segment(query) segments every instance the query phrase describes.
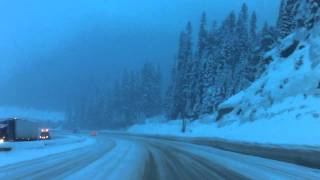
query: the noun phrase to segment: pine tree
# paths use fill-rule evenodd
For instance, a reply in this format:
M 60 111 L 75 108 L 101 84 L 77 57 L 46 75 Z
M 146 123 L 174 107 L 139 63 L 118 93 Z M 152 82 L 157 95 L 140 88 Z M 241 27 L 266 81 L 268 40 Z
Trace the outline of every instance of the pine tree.
M 214 81 L 214 85 L 209 91 L 211 97 L 208 97 L 207 102 L 212 101 L 213 103 L 212 105 L 214 110 L 225 98 L 229 97 L 228 90 L 232 85 L 232 75 L 231 66 L 234 56 L 236 48 L 235 49 L 235 44 L 236 34 L 235 36 L 236 28 L 236 17 L 234 12 L 231 12 L 227 18 L 223 21 L 221 27 L 217 30 L 216 37 L 217 49 L 215 55 L 214 54 L 215 60 L 215 67 L 216 75 Z M 228 36 L 225 35 L 228 34 Z
M 239 14 L 237 25 L 237 33 L 238 35 L 237 42 L 236 46 L 237 48 L 235 56 L 239 56 L 237 61 L 233 67 L 233 78 L 231 78 L 235 81 L 233 82 L 234 86 L 230 95 L 232 95 L 247 87 L 249 83 L 248 79 L 246 79 L 247 69 L 250 52 L 249 37 L 249 31 L 248 29 L 249 25 L 248 12 L 248 8 L 246 4 L 243 4 L 241 10 Z
M 171 73 L 171 80 L 166 92 L 164 101 L 164 108 L 166 115 L 167 119 L 172 119 L 176 118 L 174 116 L 175 112 L 173 112 L 175 109 L 175 100 L 174 96 L 176 91 L 175 92 L 176 84 L 176 64 L 174 64 Z
M 237 31 L 239 40 L 242 46 L 239 48 L 243 48 L 243 50 L 247 50 L 248 46 L 248 38 L 249 40 L 248 34 L 249 30 L 248 32 L 248 8 L 246 4 L 243 4 L 241 10 L 239 14 L 237 25 Z
M 268 51 L 272 49 L 277 40 L 277 33 L 276 28 L 272 27 L 269 27 L 268 23 L 266 21 L 265 23 L 260 34 L 260 41 L 259 50 L 256 55 L 256 58 L 260 60 L 259 61 L 257 65 L 256 76 L 256 78 L 260 76 L 265 69 L 266 67 L 270 62 L 263 58 L 263 55 Z
M 245 66 L 242 71 L 243 71 L 242 77 L 241 77 L 243 81 L 242 81 L 241 85 L 237 91 L 247 88 L 255 79 L 257 75 L 257 65 L 260 60 L 260 54 L 257 47 L 259 46 L 257 31 L 257 18 L 256 13 L 254 10 L 251 15 L 249 29 L 249 39 L 250 45 L 249 43 L 248 47 L 247 62 Z
M 297 23 L 295 18 L 296 12 L 295 13 L 296 8 L 295 7 L 298 0 L 282 0 L 281 2 L 279 15 L 277 23 L 277 27 L 279 32 L 279 37 L 282 39 L 286 37 L 288 35 L 297 27 Z
M 192 62 L 192 28 L 191 23 L 188 23 L 185 31 L 181 32 L 180 36 L 178 52 L 177 63 L 175 69 L 175 77 L 173 97 L 173 106 L 172 108 L 170 117 L 173 119 L 181 118 L 185 118 L 187 113 L 186 111 L 187 109 L 187 104 L 189 103 L 188 96 L 192 96 L 191 95 L 187 93 L 190 93 L 191 82 L 189 80 L 190 76 L 192 76 L 192 70 L 190 65 Z
M 198 45 L 197 54 L 199 59 L 203 58 L 203 55 L 204 57 L 207 46 L 208 35 L 207 28 L 207 20 L 206 13 L 204 12 L 201 17 L 199 32 L 198 37 Z
M 161 111 L 161 74 L 159 66 L 157 69 L 154 65 L 153 65 L 149 63 L 146 63 L 143 67 L 141 71 L 141 90 L 142 96 L 140 101 L 142 102 L 142 110 L 145 117 L 149 118 L 153 116 L 158 115 Z
M 252 44 L 256 44 L 257 40 L 257 16 L 255 11 L 253 11 L 250 19 L 250 41 Z
M 234 12 L 231 12 L 229 16 L 227 18 L 223 23 L 221 31 L 221 35 L 223 36 L 222 49 L 224 60 L 224 62 L 228 63 L 234 70 L 234 67 L 237 62 L 237 55 L 236 57 L 237 49 L 237 44 L 236 40 L 238 31 L 236 29 L 236 16 Z M 228 34 L 228 36 L 225 36 L 225 34 Z
M 130 98 L 126 101 L 129 103 L 131 116 L 132 118 L 135 122 L 139 122 L 143 120 L 145 117 L 143 112 L 142 103 L 144 102 L 142 92 L 143 94 L 142 87 L 142 81 L 139 73 L 135 71 L 132 71 L 131 70 L 129 80 L 130 78 L 130 83 L 129 85 L 130 89 L 128 98 Z
M 213 112 L 214 108 L 213 86 L 215 86 L 215 79 L 217 76 L 217 68 L 218 64 L 217 63 L 218 57 L 217 55 L 220 47 L 219 46 L 218 29 L 217 24 L 214 20 L 212 27 L 208 35 L 207 56 L 207 57 L 204 61 L 204 66 L 203 73 L 204 71 L 203 82 L 203 92 L 202 97 L 201 114 L 204 114 Z
M 121 120 L 123 124 L 130 124 L 131 118 L 132 118 L 130 115 L 130 106 L 128 103 L 130 91 L 131 91 L 130 86 L 130 77 L 129 73 L 127 69 L 125 69 L 122 74 L 122 77 L 120 87 L 120 98 L 119 96 L 120 101 L 119 105 L 121 114 L 120 115 L 120 122 Z
M 205 61 L 208 55 L 208 37 L 207 22 L 206 13 L 203 13 L 201 17 L 199 31 L 198 40 L 198 44 L 197 55 L 195 59 L 194 65 L 195 67 L 194 71 L 195 77 L 194 79 L 195 81 L 194 85 L 195 89 L 194 88 L 195 94 L 196 94 L 194 103 L 192 113 L 191 113 L 193 117 L 194 118 L 198 117 L 201 113 L 202 105 L 203 98 L 205 90 L 204 83 L 205 70 L 206 66 Z
M 278 17 L 277 22 L 277 27 L 280 32 L 280 30 L 283 22 L 283 18 L 285 14 L 285 10 L 286 0 L 281 0 L 281 4 L 280 5 Z
M 266 46 L 272 47 L 274 41 L 275 33 L 274 29 L 267 27 L 268 36 L 265 35 L 261 40 L 260 35 L 265 33 L 257 32 L 257 14 L 253 11 L 249 20 L 248 6 L 244 3 L 237 19 L 235 12 L 231 12 L 218 28 L 215 22 L 209 32 L 206 26 L 207 24 L 205 12 L 201 17 L 196 52 L 195 56 L 192 56 L 192 45 L 191 41 L 192 37 L 188 30 L 182 32 L 180 38 L 180 42 L 176 66 L 173 70 L 174 74 L 173 82 L 170 88 L 173 91 L 168 91 L 168 99 L 173 102 L 173 106 L 168 106 L 171 111 L 170 116 L 172 119 L 181 118 L 193 118 L 195 119 L 204 114 L 213 112 L 221 102 L 243 89 L 249 86 L 257 77 L 261 73 L 262 55 L 265 51 Z M 272 39 L 268 44 L 264 43 L 268 37 Z

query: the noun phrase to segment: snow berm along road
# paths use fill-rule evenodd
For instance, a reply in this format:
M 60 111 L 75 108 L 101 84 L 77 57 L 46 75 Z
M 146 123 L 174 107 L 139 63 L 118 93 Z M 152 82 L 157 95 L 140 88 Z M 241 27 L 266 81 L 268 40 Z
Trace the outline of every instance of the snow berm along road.
M 0 167 L 0 179 L 39 179 L 43 178 L 56 179 L 74 179 L 78 178 L 83 179 L 149 179 L 181 179 L 185 180 L 192 179 L 268 179 L 272 178 L 291 179 L 320 179 L 320 173 L 319 167 L 311 168 L 313 164 L 296 165 L 294 159 L 288 158 L 281 161 L 276 160 L 279 155 L 276 150 L 275 155 L 268 157 L 273 159 L 262 158 L 263 154 L 255 153 L 256 156 L 249 155 L 249 150 L 244 154 L 218 149 L 207 143 L 211 140 L 206 140 L 202 142 L 196 139 L 191 140 L 184 138 L 141 136 L 127 134 L 105 133 L 100 133 L 96 138 L 96 142 L 83 147 L 34 159 L 16 163 Z M 226 144 L 233 145 L 229 142 L 223 142 Z M 251 151 L 255 151 L 254 145 Z M 316 154 L 320 151 L 312 151 Z M 292 150 L 293 153 L 298 151 Z

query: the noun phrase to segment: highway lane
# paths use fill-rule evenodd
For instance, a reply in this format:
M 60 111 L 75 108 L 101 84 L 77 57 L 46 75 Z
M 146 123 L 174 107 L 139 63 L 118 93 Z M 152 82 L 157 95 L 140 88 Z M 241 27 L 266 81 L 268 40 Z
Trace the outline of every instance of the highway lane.
M 153 164 L 146 167 L 145 172 L 147 179 L 157 179 L 157 177 L 162 177 L 159 179 L 268 179 L 272 178 L 285 179 L 320 179 L 320 170 L 301 166 L 294 164 L 253 156 L 222 150 L 206 146 L 197 145 L 188 143 L 184 143 L 180 141 L 169 140 L 146 137 L 126 137 L 143 143 L 143 146 L 147 148 L 149 153 L 149 164 Z M 148 173 L 149 171 L 153 173 Z
M 105 133 L 97 136 L 97 142 L 93 145 L 87 147 L 32 160 L 10 165 L 4 167 L 0 167 L 0 179 L 124 179 L 159 180 L 163 179 L 168 180 L 216 179 L 272 179 L 276 178 L 287 179 L 320 179 L 320 170 L 279 161 L 227 151 L 225 151 L 207 146 L 198 145 L 184 142 L 152 137 L 146 137 L 118 134 L 111 134 Z
M 0 167 L 0 179 L 31 179 L 56 178 L 65 177 L 71 174 L 80 170 L 85 167 L 89 164 L 94 162 L 110 151 L 116 145 L 114 141 L 104 141 L 104 138 L 98 138 L 97 143 L 92 146 L 73 150 L 44 157 L 6 166 Z

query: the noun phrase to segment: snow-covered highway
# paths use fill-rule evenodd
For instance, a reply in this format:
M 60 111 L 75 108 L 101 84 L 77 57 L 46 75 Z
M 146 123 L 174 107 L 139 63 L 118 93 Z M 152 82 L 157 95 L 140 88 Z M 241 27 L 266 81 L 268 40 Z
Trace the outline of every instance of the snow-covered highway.
M 216 149 L 208 146 L 198 145 L 181 141 L 169 140 L 162 138 L 121 134 L 100 133 L 96 138 L 96 142 L 87 146 L 34 159 L 6 165 L 0 167 L 0 179 L 103 179 L 144 179 L 148 180 L 159 179 L 180 179 L 184 180 L 193 179 L 280 179 L 320 179 L 320 170 L 279 161 L 241 154 L 233 152 Z

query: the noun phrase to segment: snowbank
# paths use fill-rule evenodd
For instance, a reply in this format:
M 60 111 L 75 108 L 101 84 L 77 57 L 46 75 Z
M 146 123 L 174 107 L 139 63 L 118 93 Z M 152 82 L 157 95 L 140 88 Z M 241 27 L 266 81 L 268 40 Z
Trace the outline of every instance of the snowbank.
M 266 119 L 260 119 L 259 121 L 248 123 L 244 123 L 236 122 L 226 126 L 219 127 L 219 124 L 213 123 L 204 123 L 200 121 L 195 121 L 188 124 L 187 131 L 186 133 L 181 133 L 182 122 L 179 120 L 171 121 L 167 123 L 148 123 L 139 125 L 135 125 L 129 128 L 127 132 L 140 134 L 163 135 L 177 136 L 200 137 L 208 137 L 221 138 L 229 140 L 240 141 L 252 143 L 272 144 L 283 145 L 301 145 L 320 146 L 320 123 L 312 117 L 307 121 L 302 119 L 290 118 L 291 114 L 288 112 L 287 116 L 282 118 Z M 204 117 L 209 119 L 210 117 Z
M 53 154 L 64 152 L 83 147 L 93 144 L 95 141 L 94 139 L 87 136 L 81 135 L 77 135 L 63 134 L 65 135 L 56 136 L 54 140 L 44 141 L 20 142 L 6 142 L 0 145 L 0 147 L 11 147 L 13 151 L 5 152 L 0 152 L 0 166 L 2 166 L 15 163 L 34 159 L 42 157 Z
M 0 118 L 10 118 L 12 117 L 25 118 L 33 120 L 42 121 L 50 121 L 55 122 L 64 121 L 65 117 L 64 113 L 57 112 L 43 111 L 38 110 L 34 109 L 21 108 L 17 107 L 0 107 Z

